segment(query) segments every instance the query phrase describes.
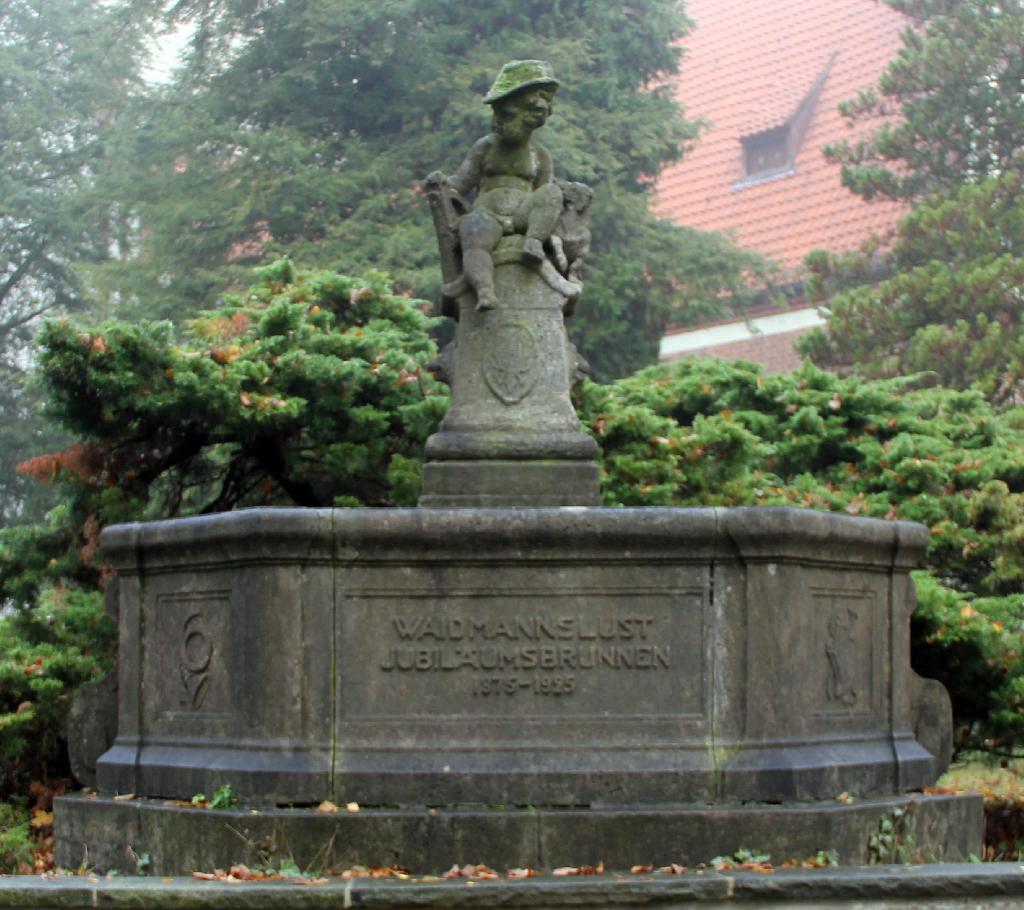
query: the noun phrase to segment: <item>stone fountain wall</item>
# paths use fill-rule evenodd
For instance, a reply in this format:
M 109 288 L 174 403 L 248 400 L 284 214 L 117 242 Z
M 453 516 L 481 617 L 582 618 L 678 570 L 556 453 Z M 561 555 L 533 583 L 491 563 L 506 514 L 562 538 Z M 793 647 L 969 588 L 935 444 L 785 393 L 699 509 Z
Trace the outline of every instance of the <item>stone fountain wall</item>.
M 827 799 L 844 792 L 867 796 L 899 792 L 931 783 L 946 756 L 932 756 L 914 736 L 921 692 L 930 691 L 932 717 L 949 712 L 909 667 L 908 623 L 914 600 L 908 573 L 923 553 L 927 533 L 920 526 L 787 509 L 562 509 L 528 510 L 259 510 L 109 529 L 104 550 L 118 572 L 120 627 L 119 727 L 115 745 L 97 764 L 101 790 L 182 799 L 227 783 L 248 803 L 275 804 L 356 801 L 363 805 L 516 805 L 581 806 Z

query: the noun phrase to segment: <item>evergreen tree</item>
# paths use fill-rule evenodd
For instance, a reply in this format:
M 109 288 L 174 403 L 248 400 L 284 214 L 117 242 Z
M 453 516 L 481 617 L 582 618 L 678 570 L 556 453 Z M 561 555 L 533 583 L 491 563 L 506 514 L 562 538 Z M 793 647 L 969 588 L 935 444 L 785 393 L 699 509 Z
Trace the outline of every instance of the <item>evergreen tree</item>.
M 825 151 L 841 163 L 843 184 L 866 198 L 878 195 L 914 200 L 916 206 L 899 227 L 894 246 L 882 255 L 832 256 L 818 250 L 807 260 L 812 274 L 811 290 L 829 310 L 828 325 L 801 340 L 800 348 L 819 365 L 877 378 L 927 370 L 943 383 L 963 389 L 974 383 L 996 404 L 1018 399 L 1024 377 L 1024 329 L 1021 291 L 1024 208 L 1019 198 L 1024 175 L 1024 8 L 1019 0 L 889 0 L 890 5 L 913 18 L 903 37 L 904 46 L 874 87 L 841 107 L 849 118 L 888 117 L 867 140 L 834 144 Z M 876 285 L 880 257 L 886 279 Z
M 889 260 L 892 275 L 877 283 L 868 282 L 868 259 L 859 255 L 844 257 L 818 253 L 808 259 L 813 278 L 807 287 L 829 308 L 828 324 L 800 338 L 799 349 L 819 365 L 878 379 L 928 370 L 934 381 L 956 388 L 978 387 L 993 403 L 1019 402 L 1024 386 L 1024 203 L 1021 174 L 1011 172 L 1000 178 L 963 186 L 949 195 L 922 200 L 901 222 Z
M 48 432 L 36 419 L 39 401 L 27 384 L 31 338 L 40 317 L 80 308 L 89 300 L 79 265 L 110 256 L 112 209 L 92 192 L 96 175 L 104 169 L 107 148 L 134 87 L 144 36 L 138 20 L 124 4 L 97 4 L 88 0 L 7 0 L 0 9 L 0 525 L 21 519 L 33 511 L 30 495 L 13 471 L 13 462 L 31 452 L 33 443 Z
M 427 333 L 426 303 L 390 294 L 385 277 L 373 273 L 359 280 L 324 270 L 298 274 L 286 259 L 260 269 L 260 280 L 243 294 L 226 296 L 220 307 L 192 319 L 179 334 L 170 323 L 108 321 L 87 332 L 65 321 L 48 323 L 40 337 L 40 367 L 48 392 L 48 412 L 81 442 L 64 452 L 39 457 L 22 465 L 23 471 L 43 479 L 62 474 L 77 480 L 70 489 L 79 521 L 96 529 L 113 521 L 223 511 L 251 505 L 414 505 L 422 443 L 437 424 L 447 404 L 445 389 L 424 369 L 436 350 Z
M 647 209 L 653 180 L 666 163 L 676 159 L 696 135 L 695 125 L 684 120 L 663 79 L 678 71 L 678 41 L 689 25 L 677 0 L 659 0 L 631 6 L 604 0 L 468 0 L 395 0 L 371 5 L 355 0 L 293 0 L 272 4 L 203 1 L 176 5 L 177 14 L 197 17 L 200 24 L 190 62 L 178 84 L 166 93 L 124 157 L 140 164 L 114 192 L 132 203 L 140 218 L 139 256 L 111 279 L 130 292 L 146 315 L 179 316 L 183 300 L 210 303 L 225 279 L 237 278 L 242 266 L 285 253 L 300 261 L 351 272 L 377 266 L 394 275 L 398 288 L 435 300 L 440 284 L 436 247 L 420 182 L 432 169 L 453 172 L 474 140 L 488 131 L 490 111 L 481 100 L 503 61 L 514 58 L 549 58 L 562 82 L 544 143 L 552 150 L 558 175 L 594 185 L 593 244 L 586 291 L 573 332 L 600 375 L 621 374 L 652 360 L 674 301 L 698 313 L 722 307 L 723 292 L 741 289 L 744 269 L 757 268 L 758 259 L 735 251 L 722 237 L 697 234 L 654 219 Z
M 1024 13 L 1021 0 L 885 0 L 891 7 L 910 16 L 912 25 L 903 32 L 903 48 L 881 76 L 879 84 L 840 106 L 849 120 L 887 118 L 884 124 L 865 140 L 839 142 L 825 149 L 832 158 L 842 163 L 843 185 L 868 198 L 877 195 L 912 199 L 1011 172 L 1024 176 Z

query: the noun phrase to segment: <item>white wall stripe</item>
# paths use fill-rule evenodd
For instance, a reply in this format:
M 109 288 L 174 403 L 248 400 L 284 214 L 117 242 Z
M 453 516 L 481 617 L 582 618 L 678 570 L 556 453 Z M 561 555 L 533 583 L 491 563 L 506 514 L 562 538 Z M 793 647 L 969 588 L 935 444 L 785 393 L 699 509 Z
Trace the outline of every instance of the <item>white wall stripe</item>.
M 667 335 L 661 340 L 660 357 L 665 359 L 674 355 L 729 343 L 806 329 L 824 324 L 825 320 L 816 307 L 812 307 L 690 331 L 683 331 Z

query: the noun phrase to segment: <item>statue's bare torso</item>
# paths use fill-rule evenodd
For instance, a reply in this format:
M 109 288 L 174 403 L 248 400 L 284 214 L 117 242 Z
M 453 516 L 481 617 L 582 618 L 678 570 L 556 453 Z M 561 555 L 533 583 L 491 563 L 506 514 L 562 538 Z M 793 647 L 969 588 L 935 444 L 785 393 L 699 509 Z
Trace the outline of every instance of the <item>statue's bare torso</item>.
M 551 235 L 562 208 L 562 193 L 554 181 L 551 155 L 531 137 L 534 130 L 543 125 L 550 113 L 553 89 L 534 87 L 515 93 L 496 108 L 494 131 L 476 142 L 450 182 L 462 196 L 477 194 L 472 211 L 461 219 L 459 232 L 466 278 L 477 294 L 479 309 L 492 309 L 496 304 L 491 253 L 503 235 L 520 234 L 524 236 L 522 253 L 525 259 L 540 262 L 544 258 L 543 244 Z

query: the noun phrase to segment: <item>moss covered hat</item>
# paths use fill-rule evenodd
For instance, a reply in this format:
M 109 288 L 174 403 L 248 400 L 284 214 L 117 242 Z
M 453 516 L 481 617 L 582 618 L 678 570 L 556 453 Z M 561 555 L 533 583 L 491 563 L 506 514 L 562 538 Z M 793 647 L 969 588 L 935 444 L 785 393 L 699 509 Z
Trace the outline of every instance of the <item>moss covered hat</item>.
M 486 97 L 484 103 L 491 104 L 529 87 L 540 85 L 550 86 L 554 91 L 560 83 L 554 78 L 552 66 L 547 61 L 535 60 L 514 60 L 505 64 L 502 68 Z

